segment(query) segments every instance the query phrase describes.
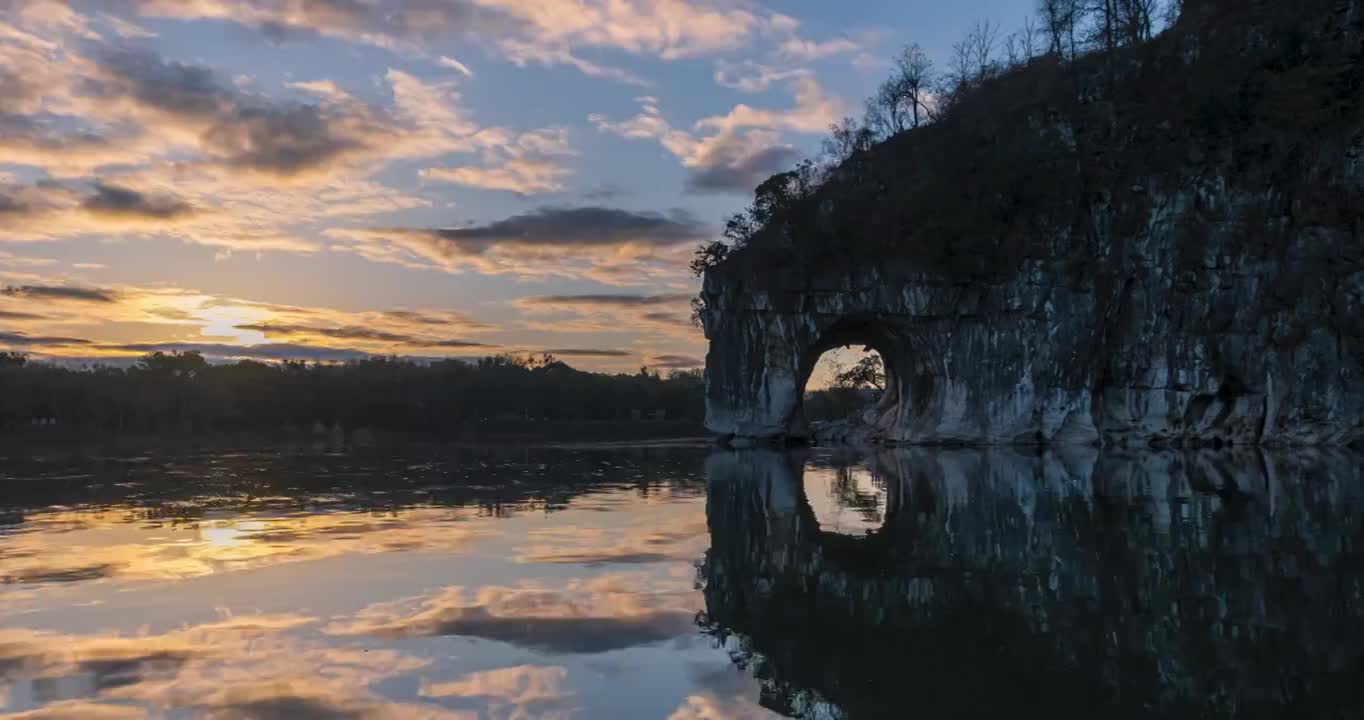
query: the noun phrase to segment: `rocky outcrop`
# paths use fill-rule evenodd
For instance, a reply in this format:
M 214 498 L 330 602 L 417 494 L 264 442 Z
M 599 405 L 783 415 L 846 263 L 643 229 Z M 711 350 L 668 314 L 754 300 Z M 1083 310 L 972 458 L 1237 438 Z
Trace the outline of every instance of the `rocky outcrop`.
M 871 422 L 873 438 L 886 443 L 1181 445 L 1344 445 L 1364 441 L 1364 120 L 1360 108 L 1364 3 L 1311 0 L 1295 15 L 1254 22 L 1253 14 L 1176 29 L 1129 62 L 1138 70 L 1100 80 L 1076 70 L 1077 82 L 1095 85 L 1080 103 L 1049 94 L 1005 119 L 942 121 L 944 127 L 906 133 L 844 164 L 785 226 L 776 221 L 704 277 L 701 314 L 708 340 L 706 426 L 723 437 L 775 440 L 810 437 L 801 409 L 804 385 L 822 352 L 855 343 L 877 349 L 887 364 L 888 399 Z M 961 206 L 931 205 L 934 182 L 956 183 L 958 163 L 990 163 L 1010 148 L 1027 162 L 983 167 L 982 195 Z M 1177 107 L 1206 93 L 1251 98 L 1224 119 L 1198 117 Z M 1039 74 L 1066 70 L 1030 67 L 980 90 L 972 102 L 987 104 Z M 960 160 L 933 147 L 980 137 L 1007 147 Z M 1290 124 L 1280 106 L 1301 95 L 1300 125 Z M 1140 97 L 1163 92 L 1172 105 L 1154 113 Z M 1029 179 L 1026 167 L 1057 168 L 1052 179 Z M 1246 7 L 1284 14 L 1285 5 L 1250 2 Z
M 1127 249 L 1141 259 L 1112 267 L 1109 286 L 1068 281 L 1061 258 L 1033 260 L 1007 281 L 961 285 L 934 274 L 881 265 L 804 278 L 792 287 L 749 289 L 743 279 L 713 275 L 707 278 L 707 427 L 716 433 L 762 438 L 809 436 L 800 412 L 804 384 L 824 350 L 856 342 L 877 350 L 885 360 L 892 401 L 872 424 L 879 439 L 893 443 L 1103 443 L 1125 445 L 1176 442 L 1247 444 L 1347 444 L 1364 438 L 1364 335 L 1356 326 L 1364 315 L 1364 266 L 1353 263 L 1326 264 L 1320 235 L 1301 235 L 1285 257 L 1257 262 L 1221 253 L 1218 233 L 1206 236 L 1210 258 L 1194 270 L 1177 263 L 1170 218 L 1139 238 L 1126 238 Z M 1298 287 L 1291 297 L 1280 297 L 1273 288 L 1290 281 Z

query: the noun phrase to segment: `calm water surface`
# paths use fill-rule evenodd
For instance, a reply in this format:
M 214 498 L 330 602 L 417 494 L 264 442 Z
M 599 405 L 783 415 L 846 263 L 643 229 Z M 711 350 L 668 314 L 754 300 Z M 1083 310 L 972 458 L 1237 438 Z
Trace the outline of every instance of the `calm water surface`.
M 1364 485 L 1360 456 L 1344 453 L 1020 453 L 1012 451 L 910 451 L 854 457 L 827 453 L 719 452 L 699 447 L 478 449 L 405 444 L 380 448 L 284 446 L 144 452 L 13 448 L 0 453 L 0 712 L 44 718 L 501 718 L 1026 717 L 1350 718 L 1364 716 Z

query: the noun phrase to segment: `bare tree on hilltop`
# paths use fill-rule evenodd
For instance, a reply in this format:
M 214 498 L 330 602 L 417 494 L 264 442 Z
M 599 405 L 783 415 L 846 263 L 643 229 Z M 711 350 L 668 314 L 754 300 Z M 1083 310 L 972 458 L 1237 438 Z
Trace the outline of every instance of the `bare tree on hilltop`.
M 1120 48 L 1141 44 L 1153 38 L 1159 24 L 1172 25 L 1187 11 L 1219 0 L 1037 0 L 1037 12 L 1017 31 L 1001 37 L 1001 26 L 987 20 L 974 22 L 962 39 L 954 44 L 944 73 L 935 72 L 935 63 L 918 43 L 906 44 L 893 61 L 892 73 L 865 102 L 865 113 L 860 120 L 849 117 L 831 125 L 820 165 L 812 167 L 808 160 L 794 171 L 779 174 L 758 187 L 753 206 L 730 219 L 721 238 L 700 245 L 690 266 L 698 276 L 727 260 L 770 223 L 790 225 L 788 214 L 800 207 L 800 201 L 814 194 L 836 169 L 850 170 L 848 162 L 884 140 L 941 120 L 991 78 L 1026 67 L 1033 58 L 1046 54 L 1070 66 L 1077 93 L 1083 89 L 1076 61 L 1086 53 L 1102 53 L 1111 59 Z M 856 172 L 844 172 L 846 177 L 856 177 Z

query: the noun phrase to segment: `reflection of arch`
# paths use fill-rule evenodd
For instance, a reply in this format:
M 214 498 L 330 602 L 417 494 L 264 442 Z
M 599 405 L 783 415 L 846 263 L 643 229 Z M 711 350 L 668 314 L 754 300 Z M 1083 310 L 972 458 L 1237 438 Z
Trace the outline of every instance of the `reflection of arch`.
M 1027 709 L 1028 716 L 1195 717 L 1273 717 L 1361 705 L 1356 669 L 1332 663 L 1364 642 L 1364 608 L 1350 600 L 1361 579 L 1340 585 L 1339 567 L 1364 567 L 1364 552 L 1352 541 L 1364 534 L 1359 512 L 1364 476 L 1358 457 L 1320 456 L 1288 463 L 1254 455 L 1226 457 L 1190 453 L 1128 458 L 962 450 L 882 453 L 872 460 L 878 471 L 895 475 L 899 504 L 881 531 L 866 539 L 823 536 L 801 494 L 803 455 L 759 451 L 713 455 L 708 464 L 708 517 L 712 546 L 702 567 L 709 631 L 736 639 L 739 655 L 761 668 L 765 705 L 799 715 L 821 699 L 840 707 L 848 717 L 895 717 L 911 707 L 924 716 L 985 717 Z M 1225 482 L 1194 493 L 1210 467 L 1238 480 L 1238 492 L 1258 494 L 1230 509 Z

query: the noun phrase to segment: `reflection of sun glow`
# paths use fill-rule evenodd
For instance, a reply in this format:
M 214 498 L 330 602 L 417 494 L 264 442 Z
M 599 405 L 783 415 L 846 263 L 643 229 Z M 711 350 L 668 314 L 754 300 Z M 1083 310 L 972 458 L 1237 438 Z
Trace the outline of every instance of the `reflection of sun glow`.
M 110 538 L 110 528 L 126 528 L 119 519 L 86 512 L 35 514 L 30 520 L 35 526 L 66 529 L 61 533 L 31 533 L 6 540 L 13 552 L 0 566 L 0 575 L 34 578 L 95 569 L 124 580 L 182 578 L 333 557 L 350 553 L 380 553 L 421 549 L 454 550 L 482 532 L 467 524 L 453 530 L 448 523 L 461 514 L 472 520 L 478 510 L 459 511 L 444 509 L 411 511 L 401 519 L 376 519 L 363 512 L 212 519 L 200 523 L 190 538 L 160 537 L 154 528 Z
M 219 525 L 201 528 L 199 534 L 202 541 L 211 546 L 223 548 L 231 548 L 240 547 L 251 541 L 251 535 L 266 529 L 266 524 L 259 521 L 244 521 L 236 523 Z

